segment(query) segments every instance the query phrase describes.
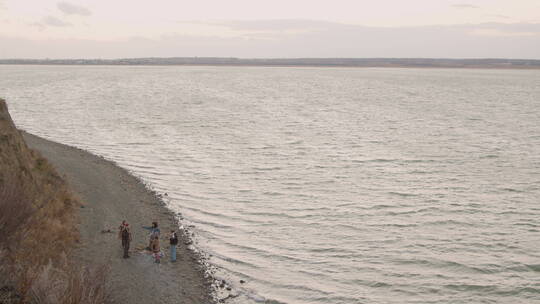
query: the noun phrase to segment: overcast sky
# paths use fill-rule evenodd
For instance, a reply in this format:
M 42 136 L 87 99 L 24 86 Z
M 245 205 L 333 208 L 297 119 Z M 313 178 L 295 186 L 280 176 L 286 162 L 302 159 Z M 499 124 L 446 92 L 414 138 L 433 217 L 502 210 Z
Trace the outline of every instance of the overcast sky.
M 95 58 L 197 56 L 270 57 L 374 57 L 525 58 L 540 59 L 540 0 L 330 0 L 156 0 L 152 1 L 132 0 L 0 0 L 0 58 Z

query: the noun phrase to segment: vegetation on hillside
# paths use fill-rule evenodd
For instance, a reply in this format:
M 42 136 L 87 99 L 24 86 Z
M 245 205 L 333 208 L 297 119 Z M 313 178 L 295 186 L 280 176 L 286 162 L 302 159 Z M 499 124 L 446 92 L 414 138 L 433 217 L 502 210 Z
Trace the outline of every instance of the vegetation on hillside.
M 90 270 L 69 261 L 69 257 L 78 240 L 76 208 L 81 204 L 70 191 L 66 183 L 47 160 L 38 153 L 28 148 L 21 135 L 11 120 L 5 101 L 0 98 L 0 303 L 105 303 L 104 285 L 106 269 L 100 267 Z

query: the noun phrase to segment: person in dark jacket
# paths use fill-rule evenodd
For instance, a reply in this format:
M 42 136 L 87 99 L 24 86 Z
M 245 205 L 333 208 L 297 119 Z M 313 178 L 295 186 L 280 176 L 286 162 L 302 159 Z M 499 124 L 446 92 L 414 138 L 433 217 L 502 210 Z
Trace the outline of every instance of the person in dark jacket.
M 129 258 L 129 251 L 130 243 L 132 239 L 132 237 L 130 229 L 129 224 L 126 222 L 121 229 L 120 234 L 122 242 L 123 252 L 124 252 L 123 257 L 124 258 Z
M 173 230 L 171 230 L 170 239 L 169 237 L 170 243 L 170 256 L 171 262 L 176 262 L 176 247 L 178 243 L 178 237 L 175 231 Z

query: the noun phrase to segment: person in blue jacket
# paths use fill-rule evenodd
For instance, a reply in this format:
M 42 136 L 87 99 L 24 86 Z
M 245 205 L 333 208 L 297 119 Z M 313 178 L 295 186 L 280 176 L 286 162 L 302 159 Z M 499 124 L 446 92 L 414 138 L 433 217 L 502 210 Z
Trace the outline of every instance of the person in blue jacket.
M 151 231 L 150 236 L 149 244 L 147 248 L 148 249 L 150 250 L 152 246 L 152 242 L 153 238 L 157 238 L 159 239 L 160 234 L 160 230 L 156 221 L 154 221 L 153 223 L 152 221 L 152 226 L 142 226 L 142 228 L 146 229 Z

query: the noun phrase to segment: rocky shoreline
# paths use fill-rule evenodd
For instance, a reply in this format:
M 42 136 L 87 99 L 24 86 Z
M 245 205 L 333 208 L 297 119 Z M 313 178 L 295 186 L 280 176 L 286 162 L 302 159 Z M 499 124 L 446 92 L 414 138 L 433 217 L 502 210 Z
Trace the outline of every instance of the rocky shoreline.
M 29 147 L 38 151 L 49 161 L 66 180 L 75 194 L 80 198 L 83 204 L 80 209 L 80 241 L 72 259 L 78 260 L 85 265 L 109 264 L 110 270 L 107 282 L 107 289 L 113 303 L 210 303 L 221 302 L 229 296 L 218 290 L 231 289 L 226 283 L 213 278 L 211 268 L 203 254 L 194 249 L 192 239 L 193 233 L 179 224 L 182 215 L 174 213 L 167 208 L 163 196 L 148 188 L 143 182 L 112 162 L 80 149 L 57 143 L 23 132 L 23 136 Z M 162 233 L 162 250 L 166 255 L 161 264 L 155 264 L 144 248 L 147 241 L 148 232 L 141 226 L 148 225 L 153 221 L 157 221 L 160 225 Z M 117 238 L 116 229 L 122 220 L 127 220 L 132 227 L 133 235 L 130 259 L 122 259 L 120 242 Z M 180 240 L 177 250 L 178 262 L 170 263 L 167 255 L 169 246 L 166 236 L 171 229 L 177 229 Z

